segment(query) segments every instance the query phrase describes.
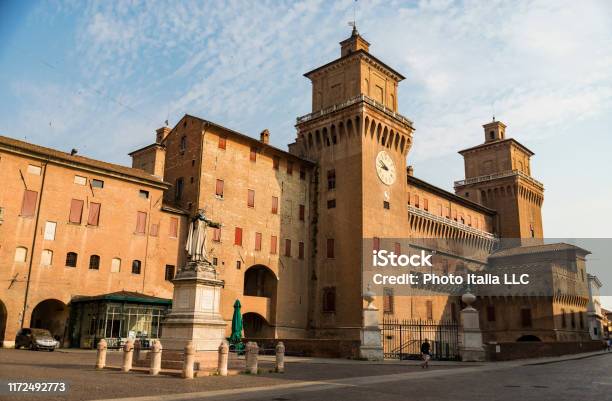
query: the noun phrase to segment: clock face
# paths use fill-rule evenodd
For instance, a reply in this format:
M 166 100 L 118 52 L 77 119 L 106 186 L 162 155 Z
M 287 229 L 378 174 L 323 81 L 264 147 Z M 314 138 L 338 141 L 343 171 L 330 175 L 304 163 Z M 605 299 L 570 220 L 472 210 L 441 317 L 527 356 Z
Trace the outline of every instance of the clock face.
M 395 182 L 396 176 L 396 171 L 395 166 L 392 159 L 389 154 L 385 151 L 380 151 L 376 158 L 376 168 L 377 174 L 379 178 L 383 183 L 387 185 L 391 185 Z

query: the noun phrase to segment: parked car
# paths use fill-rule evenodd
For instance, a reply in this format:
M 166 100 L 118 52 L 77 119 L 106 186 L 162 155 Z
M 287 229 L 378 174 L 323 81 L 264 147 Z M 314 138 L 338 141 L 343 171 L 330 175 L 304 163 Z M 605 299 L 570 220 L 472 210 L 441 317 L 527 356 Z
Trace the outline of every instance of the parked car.
M 52 351 L 59 346 L 59 342 L 55 340 L 49 331 L 45 329 L 31 328 L 25 328 L 18 331 L 15 340 L 15 348 L 25 347 L 33 350 L 44 349 Z

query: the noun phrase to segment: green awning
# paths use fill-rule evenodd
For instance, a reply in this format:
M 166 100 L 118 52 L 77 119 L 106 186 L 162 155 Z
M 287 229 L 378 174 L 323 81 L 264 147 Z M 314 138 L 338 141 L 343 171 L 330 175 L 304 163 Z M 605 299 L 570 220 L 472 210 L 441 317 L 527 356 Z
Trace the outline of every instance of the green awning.
M 139 304 L 147 304 L 158 305 L 171 306 L 173 300 L 156 297 L 140 293 L 127 291 L 120 291 L 112 293 L 93 296 L 75 296 L 71 299 L 71 303 L 101 302 L 115 302 Z

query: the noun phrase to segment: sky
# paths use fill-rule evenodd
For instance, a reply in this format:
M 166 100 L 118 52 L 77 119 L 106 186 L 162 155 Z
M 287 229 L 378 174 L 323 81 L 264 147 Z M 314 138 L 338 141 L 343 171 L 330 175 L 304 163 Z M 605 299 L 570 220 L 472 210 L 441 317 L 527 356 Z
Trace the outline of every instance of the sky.
M 612 134 L 612 2 L 591 0 L 487 1 L 268 1 L 16 1 L 0 0 L 0 134 L 63 150 L 77 148 L 82 155 L 127 165 L 131 164 L 127 153 L 154 141 L 154 131 L 168 120 L 171 127 L 185 114 L 192 114 L 255 137 L 267 127 L 273 144 L 284 149 L 295 137 L 295 118 L 311 112 L 310 82 L 301 74 L 339 57 L 339 42 L 350 35 L 349 21 L 355 16 L 360 33 L 371 43 L 370 52 L 407 77 L 399 86 L 399 112 L 415 122 L 414 145 L 408 157 L 416 176 L 452 192 L 453 181 L 463 178 L 463 162 L 457 151 L 484 142 L 482 125 L 495 117 L 507 124 L 507 133 L 535 152 L 532 162 L 532 175 L 545 184 L 544 234 L 554 238 L 607 238 L 612 236 Z M 612 295 L 612 276 L 607 284 Z

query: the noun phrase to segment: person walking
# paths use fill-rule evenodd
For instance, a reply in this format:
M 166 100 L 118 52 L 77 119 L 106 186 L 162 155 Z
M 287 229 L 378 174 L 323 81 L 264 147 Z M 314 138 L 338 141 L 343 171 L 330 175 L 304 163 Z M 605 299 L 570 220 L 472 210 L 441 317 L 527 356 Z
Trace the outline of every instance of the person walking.
M 421 354 L 423 361 L 421 365 L 423 369 L 428 368 L 429 368 L 429 360 L 431 359 L 430 350 L 431 347 L 429 341 L 428 343 L 428 339 L 425 339 L 423 343 L 421 345 Z

